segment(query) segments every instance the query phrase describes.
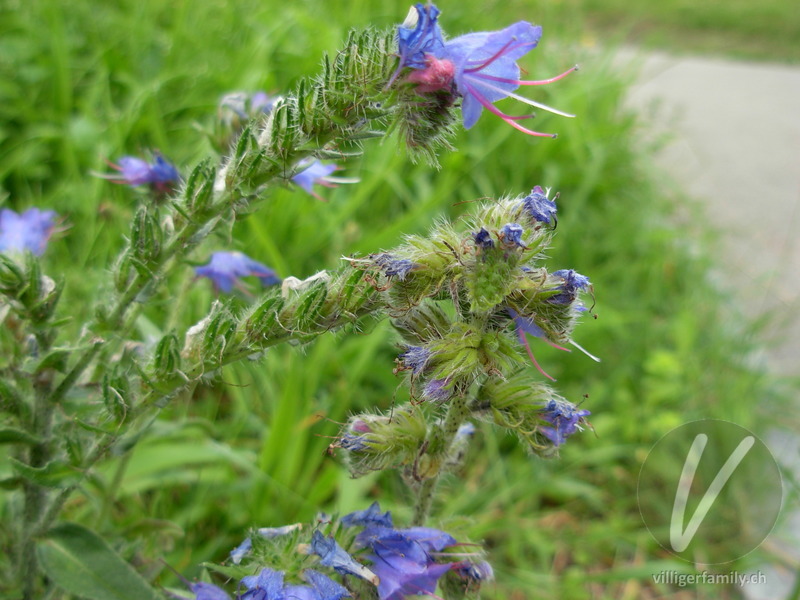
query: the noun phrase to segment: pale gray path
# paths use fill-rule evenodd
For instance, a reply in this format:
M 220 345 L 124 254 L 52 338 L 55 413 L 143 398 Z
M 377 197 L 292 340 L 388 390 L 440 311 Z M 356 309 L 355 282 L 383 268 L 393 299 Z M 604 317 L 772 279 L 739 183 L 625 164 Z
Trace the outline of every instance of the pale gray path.
M 639 76 L 629 95 L 630 104 L 651 115 L 654 133 L 668 132 L 674 138 L 657 157 L 659 164 L 677 179 L 690 196 L 704 203 L 709 222 L 723 233 L 722 285 L 739 297 L 741 307 L 749 317 L 770 313 L 777 320 L 768 333 L 766 364 L 771 371 L 790 376 L 800 374 L 800 176 L 800 68 L 757 63 L 743 63 L 709 58 L 674 58 L 662 53 L 642 56 Z M 627 60 L 635 60 L 633 54 L 626 52 Z
M 731 292 L 744 315 L 755 317 L 768 313 L 776 318 L 764 338 L 765 351 L 760 361 L 770 372 L 790 376 L 800 375 L 800 173 L 800 68 L 704 58 L 671 57 L 665 54 L 638 55 L 628 51 L 622 53 L 623 61 L 639 64 L 638 79 L 628 95 L 628 103 L 650 118 L 653 135 L 669 132 L 672 139 L 656 157 L 657 162 L 693 198 L 702 203 L 709 222 L 721 232 L 723 256 L 720 261 L 719 284 Z M 800 557 L 800 510 L 788 507 L 786 521 L 766 542 L 786 560 L 763 566 L 768 585 L 747 586 L 745 595 L 754 600 L 774 600 L 786 597 L 792 585 Z M 768 443 L 777 457 L 800 477 L 800 439 L 795 432 L 778 432 Z

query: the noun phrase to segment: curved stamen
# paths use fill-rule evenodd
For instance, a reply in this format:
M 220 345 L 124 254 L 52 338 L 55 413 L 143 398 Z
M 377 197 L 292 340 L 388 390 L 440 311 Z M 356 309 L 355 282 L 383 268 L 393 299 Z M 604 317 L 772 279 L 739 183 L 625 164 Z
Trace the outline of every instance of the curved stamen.
M 468 92 L 485 108 L 489 111 L 502 119 L 513 127 L 529 135 L 541 137 L 549 137 L 554 138 L 558 135 L 533 131 L 521 126 L 515 122 L 515 118 L 507 115 L 498 109 L 478 92 L 475 88 L 467 83 L 466 86 Z
M 496 91 L 505 95 L 516 99 L 527 104 L 558 115 L 570 118 L 575 118 L 574 114 L 567 113 L 527 98 L 493 85 L 484 81 L 485 77 L 481 74 L 477 74 L 472 77 L 478 77 L 482 80 L 480 84 L 491 90 Z
M 540 373 L 544 376 L 552 381 L 556 381 L 553 377 L 546 373 L 538 363 L 535 358 L 525 335 L 525 333 L 521 327 L 517 327 L 517 331 L 520 342 L 525 348 L 530 359 L 533 364 Z
M 486 74 L 482 74 L 479 76 L 483 79 L 487 79 L 498 82 L 519 85 L 546 85 L 557 81 L 565 77 L 579 68 L 577 64 L 566 71 L 554 77 L 543 80 L 516 80 L 499 77 Z
M 476 66 L 464 70 L 465 73 L 469 73 L 473 72 L 478 71 L 490 65 L 508 51 L 510 46 L 517 41 L 515 38 L 512 38 L 499 50 L 493 55 Z

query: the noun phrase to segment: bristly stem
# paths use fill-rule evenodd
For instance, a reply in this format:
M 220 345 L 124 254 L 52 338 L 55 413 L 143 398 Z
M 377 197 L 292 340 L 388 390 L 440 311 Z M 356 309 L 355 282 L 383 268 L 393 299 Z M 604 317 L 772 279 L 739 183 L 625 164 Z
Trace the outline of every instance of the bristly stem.
M 465 390 L 457 393 L 449 400 L 447 414 L 443 423 L 431 433 L 431 439 L 434 446 L 441 448 L 442 455 L 446 456 L 460 427 L 469 415 L 469 410 L 467 406 L 467 400 Z M 417 495 L 412 523 L 413 526 L 423 526 L 427 520 L 429 516 L 434 496 L 441 474 L 441 468 L 435 475 L 427 479 L 420 485 Z

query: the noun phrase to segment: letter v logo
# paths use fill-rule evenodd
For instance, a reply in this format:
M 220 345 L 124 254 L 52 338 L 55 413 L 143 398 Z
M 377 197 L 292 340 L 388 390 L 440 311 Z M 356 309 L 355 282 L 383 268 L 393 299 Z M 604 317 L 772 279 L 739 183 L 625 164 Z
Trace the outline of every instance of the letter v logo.
M 701 433 L 696 436 L 687 455 L 677 487 L 669 530 L 670 544 L 675 552 L 682 552 L 687 548 L 725 485 L 744 458 L 756 442 L 754 436 L 747 436 L 742 440 L 728 458 L 715 477 L 700 501 L 684 530 L 682 530 L 689 493 L 700 461 L 708 441 L 708 436 Z

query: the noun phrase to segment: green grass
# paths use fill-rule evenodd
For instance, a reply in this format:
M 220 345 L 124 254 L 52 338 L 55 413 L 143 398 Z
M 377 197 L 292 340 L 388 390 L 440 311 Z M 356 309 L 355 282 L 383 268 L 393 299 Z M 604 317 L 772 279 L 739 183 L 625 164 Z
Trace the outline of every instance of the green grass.
M 467 515 L 469 536 L 486 541 L 498 576 L 485 598 L 636 598 L 670 591 L 653 589 L 651 573 L 676 566 L 644 530 L 636 503 L 636 475 L 649 447 L 674 425 L 701 417 L 719 417 L 757 428 L 764 424 L 755 404 L 768 400 L 764 381 L 745 367 L 753 334 L 706 278 L 713 260 L 703 224 L 675 217 L 692 209 L 655 179 L 638 139 L 640 123 L 620 107 L 627 81 L 612 69 L 610 57 L 578 49 L 583 4 L 498 2 L 443 3 L 445 28 L 453 35 L 469 30 L 498 28 L 522 17 L 545 23 L 547 37 L 524 64 L 533 76 L 553 75 L 580 61 L 583 70 L 560 83 L 537 91 L 537 99 L 580 115 L 576 120 L 541 117 L 540 129 L 560 132 L 559 140 L 532 140 L 485 114 L 473 131 L 459 133 L 456 152 L 442 157 L 442 170 L 410 164 L 395 138 L 367 144 L 365 159 L 346 164 L 346 174 L 360 177 L 361 183 L 332 190 L 323 204 L 296 190 L 277 190 L 261 210 L 196 252 L 200 262 L 213 250 L 235 247 L 289 275 L 303 277 L 338 264 L 341 255 L 393 247 L 407 233 L 424 232 L 438 216 L 462 214 L 478 198 L 524 193 L 537 183 L 560 191 L 558 236 L 549 264 L 554 268 L 572 267 L 591 277 L 596 291 L 598 320 L 588 319 L 576 332 L 579 342 L 604 358 L 599 366 L 575 352 L 567 356 L 536 345 L 537 357 L 558 380 L 559 391 L 575 401 L 586 393 L 595 431 L 571 439 L 557 461 L 532 460 L 510 439 L 484 425 L 472 453 L 476 468 L 447 481 L 435 522 L 447 523 L 451 514 Z M 0 185 L 12 207 L 45 206 L 58 210 L 70 228 L 52 243 L 44 262 L 49 274 L 62 273 L 68 282 L 63 302 L 76 328 L 91 312 L 90 295 L 109 286 L 105 266 L 115 256 L 135 206 L 135 192 L 91 176 L 107 169 L 103 161 L 157 147 L 186 170 L 211 152 L 195 125 L 211 123 L 219 96 L 232 89 L 282 91 L 317 71 L 322 52 L 335 52 L 349 26 L 391 26 L 406 16 L 407 3 L 343 1 L 282 3 L 247 0 L 196 3 L 123 0 L 115 3 L 7 3 L 0 13 Z M 362 330 L 334 334 L 303 348 L 276 348 L 263 361 L 227 368 L 220 384 L 174 400 L 132 456 L 110 460 L 98 470 L 99 478 L 69 505 L 67 518 L 97 525 L 147 574 L 163 584 L 176 584 L 160 559 L 191 576 L 202 561 L 221 561 L 251 525 L 271 526 L 312 518 L 317 510 L 349 511 L 377 498 L 402 521 L 410 516 L 401 487 L 392 474 L 349 481 L 338 459 L 325 453 L 337 426 L 352 410 L 390 407 L 399 381 L 391 374 L 397 347 L 388 324 L 367 322 Z M 161 323 L 166 313 L 179 331 L 203 317 L 213 297 L 205 281 L 185 286 L 192 273 L 188 265 L 147 312 L 151 323 Z M 714 24 L 726 23 L 727 8 L 719 4 Z M 698 597 L 720 597 L 716 588 L 697 591 Z M 600 9 L 590 6 L 589 17 L 600 20 Z M 745 33 L 742 23 L 724 26 Z M 681 19 L 660 21 L 677 28 Z

